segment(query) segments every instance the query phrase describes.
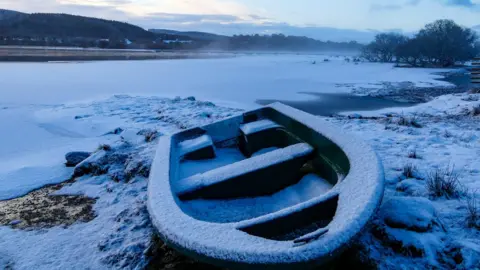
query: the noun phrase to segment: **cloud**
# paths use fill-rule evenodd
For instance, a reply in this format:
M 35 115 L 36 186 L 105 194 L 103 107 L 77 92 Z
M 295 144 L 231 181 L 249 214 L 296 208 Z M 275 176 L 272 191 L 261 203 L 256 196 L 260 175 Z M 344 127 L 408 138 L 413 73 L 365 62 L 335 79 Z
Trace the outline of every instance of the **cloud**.
M 371 6 L 371 11 L 377 11 L 394 10 L 398 10 L 411 6 L 418 6 L 421 2 L 425 2 L 425 0 L 409 0 L 402 3 L 396 4 L 385 4 L 373 3 Z M 470 8 L 479 8 L 480 4 L 475 3 L 471 0 L 433 0 L 443 5 L 448 6 L 454 6 Z
M 470 0 L 448 0 L 446 4 L 448 5 L 455 6 L 471 7 L 475 7 L 479 4 L 475 4 Z
M 236 22 L 241 20 L 239 17 L 231 15 L 215 14 L 204 14 L 206 15 L 198 14 L 182 14 L 160 13 L 150 13 L 145 17 L 150 18 L 158 21 L 162 21 L 166 23 L 199 23 L 209 21 L 207 22 L 230 23 Z
M 131 0 L 58 0 L 60 1 L 56 1 L 60 4 L 65 4 L 69 5 L 70 4 L 74 5 L 91 6 L 113 6 L 129 4 L 133 3 L 133 1 Z
M 402 9 L 405 7 L 411 6 L 415 6 L 419 4 L 421 0 L 406 0 L 408 1 L 403 1 L 403 3 L 395 4 L 381 4 L 375 3 L 370 6 L 370 10 L 373 11 L 378 11 L 393 10 L 397 10 Z
M 392 10 L 397 10 L 402 8 L 404 7 L 400 5 L 390 4 L 385 4 L 387 5 L 381 4 L 372 4 L 371 6 L 371 10 L 374 11 Z
M 242 33 L 284 33 L 290 35 L 304 35 L 323 40 L 348 40 L 353 39 L 365 42 L 372 37 L 374 31 L 348 30 L 349 29 L 401 29 L 412 33 L 427 23 L 440 18 L 450 18 L 465 26 L 477 25 L 480 0 L 350 0 L 332 1 L 302 0 L 302 6 L 290 0 L 275 0 L 275 5 L 270 4 L 273 0 L 98 0 L 0 0 L 0 7 L 25 12 L 58 12 L 116 20 L 133 23 L 145 28 L 168 28 L 178 30 L 198 30 L 230 35 Z

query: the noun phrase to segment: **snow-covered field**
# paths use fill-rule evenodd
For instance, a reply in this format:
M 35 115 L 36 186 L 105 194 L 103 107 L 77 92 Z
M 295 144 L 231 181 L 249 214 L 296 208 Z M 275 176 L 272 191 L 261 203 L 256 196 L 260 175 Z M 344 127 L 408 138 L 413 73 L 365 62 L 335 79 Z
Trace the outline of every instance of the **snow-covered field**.
M 0 200 L 16 198 L 45 185 L 59 183 L 69 178 L 74 170 L 64 167 L 64 154 L 70 151 L 95 151 L 100 144 L 110 144 L 111 150 L 98 150 L 96 154 L 106 171 L 97 176 L 85 175 L 55 193 L 81 195 L 98 198 L 93 208 L 96 215 L 95 220 L 66 227 L 21 230 L 14 228 L 23 221 L 18 217 L 0 228 L 0 268 L 27 269 L 93 269 L 116 268 L 140 269 L 146 265 L 152 230 L 145 207 L 147 181 L 145 177 L 155 150 L 155 137 L 222 119 L 240 112 L 232 107 L 251 108 L 257 99 L 306 99 L 310 97 L 297 92 L 349 93 L 353 86 L 374 88 L 380 82 L 412 82 L 419 86 L 447 85 L 436 80 L 435 70 L 419 69 L 396 69 L 390 65 L 346 62 L 343 57 L 266 55 L 210 60 L 27 64 L 0 64 Z M 480 118 L 467 113 L 480 104 L 478 95 L 459 94 L 439 97 L 428 103 L 405 109 L 388 109 L 376 112 L 345 113 L 354 117 L 328 118 L 347 132 L 361 136 L 377 150 L 385 166 L 387 179 L 386 202 L 405 211 L 397 224 L 409 219 L 410 212 L 424 212 L 422 218 L 427 224 L 425 230 L 411 230 L 417 226 L 390 227 L 388 207 L 381 210 L 373 228 L 381 228 L 381 237 L 373 229 L 362 236 L 361 244 L 368 247 L 364 253 L 375 260 L 382 269 L 423 268 L 425 264 L 443 269 L 458 265 L 459 269 L 475 269 L 480 263 L 480 230 L 474 226 L 467 226 L 466 195 L 456 199 L 432 198 L 425 187 L 430 171 L 454 165 L 460 182 L 470 192 L 480 188 Z M 415 114 L 422 128 L 398 125 L 398 120 Z M 402 168 L 408 164 L 416 165 L 415 174 L 406 179 L 402 175 Z M 196 96 L 197 100 L 164 98 L 175 96 Z M 405 202 L 405 196 L 415 196 L 414 203 Z M 399 242 L 408 248 L 398 248 Z M 360 115 L 373 117 L 359 119 Z M 414 151 L 418 158 L 411 158 Z M 216 104 L 198 100 L 210 100 Z

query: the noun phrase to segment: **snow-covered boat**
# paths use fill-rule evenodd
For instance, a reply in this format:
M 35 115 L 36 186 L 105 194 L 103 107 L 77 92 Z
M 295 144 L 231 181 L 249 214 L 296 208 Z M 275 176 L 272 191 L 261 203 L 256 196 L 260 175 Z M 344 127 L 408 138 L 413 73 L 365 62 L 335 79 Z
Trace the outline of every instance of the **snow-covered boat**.
M 382 200 L 384 189 L 384 178 L 382 166 L 373 150 L 365 143 L 343 132 L 325 120 L 276 102 L 272 105 L 212 124 L 161 138 L 150 176 L 148 191 L 148 208 L 152 221 L 160 236 L 168 245 L 189 256 L 202 261 L 230 268 L 271 268 L 278 269 L 307 268 L 324 264 L 342 252 L 362 230 L 375 212 Z

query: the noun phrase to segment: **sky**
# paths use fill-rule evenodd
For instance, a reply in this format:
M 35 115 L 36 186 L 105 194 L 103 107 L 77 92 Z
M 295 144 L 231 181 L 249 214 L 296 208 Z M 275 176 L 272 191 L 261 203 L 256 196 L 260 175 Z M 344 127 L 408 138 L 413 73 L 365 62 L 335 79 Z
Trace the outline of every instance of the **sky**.
M 279 33 L 313 36 L 317 33 L 330 34 L 335 39 L 359 39 L 371 37 L 371 30 L 380 31 L 401 31 L 407 33 L 416 31 L 426 24 L 437 19 L 454 19 L 457 23 L 470 27 L 480 25 L 480 0 L 0 0 L 0 8 L 16 10 L 24 12 L 58 12 L 98 17 L 130 22 L 146 28 L 162 28 L 180 30 L 195 30 L 212 32 L 222 34 Z

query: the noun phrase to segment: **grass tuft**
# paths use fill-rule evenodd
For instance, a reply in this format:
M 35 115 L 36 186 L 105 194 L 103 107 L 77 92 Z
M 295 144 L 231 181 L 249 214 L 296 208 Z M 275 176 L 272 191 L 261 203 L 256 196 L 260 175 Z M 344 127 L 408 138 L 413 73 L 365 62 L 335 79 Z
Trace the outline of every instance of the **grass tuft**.
M 480 204 L 478 200 L 477 199 L 477 193 L 473 192 L 466 197 L 467 211 L 467 223 L 469 227 L 474 228 L 480 229 Z
M 398 125 L 403 126 L 419 128 L 423 127 L 422 126 L 419 122 L 418 117 L 415 115 L 410 116 L 410 117 L 403 115 L 401 116 L 400 116 L 397 122 Z
M 408 158 L 413 159 L 420 159 L 420 157 L 417 152 L 416 150 L 412 150 L 408 152 Z
M 406 165 L 403 168 L 402 174 L 404 178 L 408 179 L 412 178 L 416 178 L 415 176 L 417 169 L 413 164 L 410 163 Z
M 453 166 L 451 169 L 449 165 L 446 169 L 436 169 L 429 173 L 426 181 L 427 189 L 430 195 L 435 198 L 444 197 L 448 199 L 457 198 L 464 194 L 462 185 L 459 181 L 459 175 L 455 171 Z

